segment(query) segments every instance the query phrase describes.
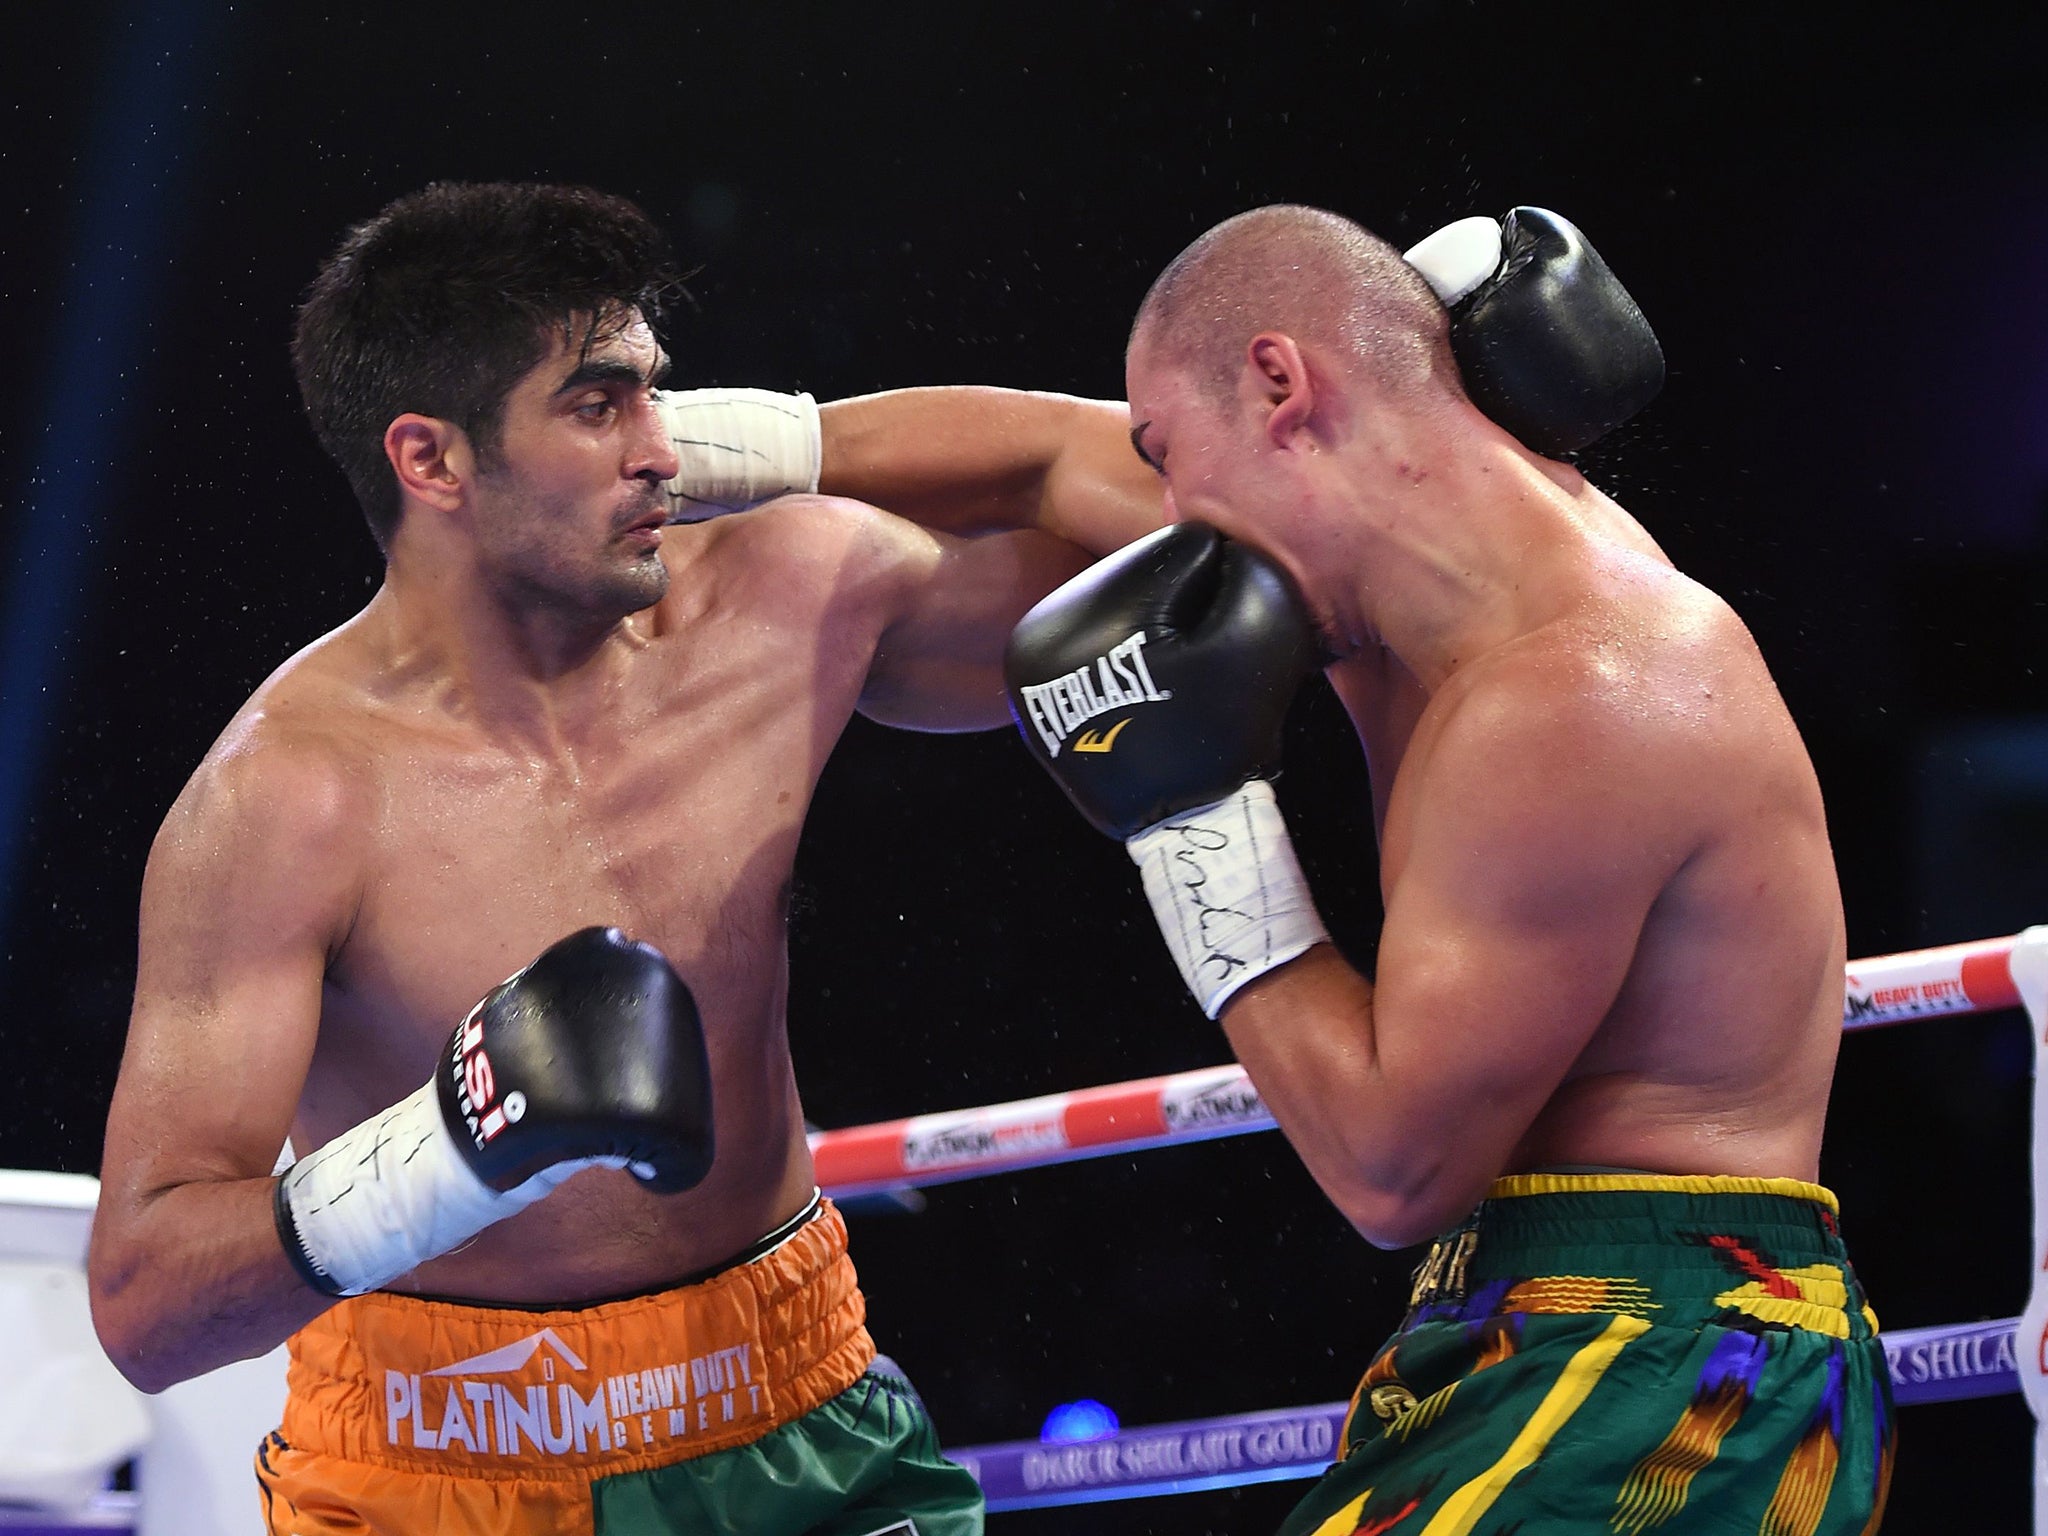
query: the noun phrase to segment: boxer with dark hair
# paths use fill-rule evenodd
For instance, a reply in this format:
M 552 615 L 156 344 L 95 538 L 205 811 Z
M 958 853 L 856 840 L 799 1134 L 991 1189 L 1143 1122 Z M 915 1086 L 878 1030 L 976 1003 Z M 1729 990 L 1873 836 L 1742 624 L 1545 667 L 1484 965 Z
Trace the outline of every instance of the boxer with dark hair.
M 674 280 L 662 238 L 636 207 L 581 188 L 440 185 L 399 201 L 349 235 L 313 284 L 293 352 L 314 429 L 347 474 L 387 557 L 384 584 L 360 613 L 279 668 L 231 722 L 163 823 L 143 885 L 138 993 L 109 1125 L 90 1272 L 96 1323 L 112 1358 L 150 1391 L 290 1338 L 289 1404 L 257 1467 L 271 1531 L 970 1533 L 982 1529 L 980 1490 L 940 1449 L 915 1395 L 870 1342 L 839 1216 L 817 1193 L 786 1037 L 786 905 L 803 816 L 837 733 L 857 707 L 892 723 L 952 731 L 1004 723 L 1000 651 L 1023 608 L 1083 563 L 1071 546 L 1037 531 L 962 541 L 843 500 L 802 495 L 702 527 L 668 527 L 679 458 L 652 393 L 667 364 L 652 325 Z M 1157 494 L 1136 467 L 1088 490 L 1156 513 Z M 1013 460 L 1007 483 L 1026 492 L 1041 470 Z M 286 1136 L 307 1155 L 273 1175 Z
M 435 183 L 354 230 L 323 266 L 301 305 L 292 343 L 293 366 L 314 434 L 346 474 L 381 549 L 387 549 L 401 509 L 401 495 L 384 451 L 385 428 L 407 410 L 431 415 L 459 426 L 486 462 L 498 453 L 506 400 L 513 386 L 542 360 L 552 335 L 576 333 L 580 357 L 636 318 L 657 329 L 680 286 L 665 236 L 635 205 L 588 189 L 562 186 L 540 197 L 528 186 Z
M 1140 309 L 1126 358 L 1134 446 L 1164 482 L 1174 526 L 1103 562 L 1033 609 L 1011 644 L 1014 705 L 1026 742 L 1098 828 L 1125 840 L 1180 970 L 1319 1184 L 1363 1235 L 1389 1248 L 1434 1238 L 1401 1328 L 1365 1370 L 1337 1464 L 1282 1528 L 1290 1536 L 1527 1530 L 1865 1532 L 1882 1512 L 1892 1445 L 1889 1375 L 1817 1163 L 1841 1020 L 1845 925 L 1819 788 L 1801 739 L 1748 632 L 1726 603 L 1678 571 L 1634 519 L 1552 452 L 1631 408 L 1637 370 L 1531 401 L 1517 437 L 1467 392 L 1466 357 L 1488 358 L 1490 379 L 1518 374 L 1482 335 L 1517 302 L 1498 289 L 1450 313 L 1391 247 L 1335 214 L 1278 205 L 1218 225 L 1167 267 Z M 1370 981 L 1329 944 L 1270 788 L 1288 696 L 1319 663 L 1357 725 L 1373 781 L 1385 920 Z M 1641 317 L 1568 224 L 1518 209 L 1501 274 L 1541 292 L 1612 357 L 1651 356 L 1630 338 Z M 1145 688 L 1115 681 L 1118 647 L 1144 654 Z M 1106 747 L 1066 749 L 1084 723 Z
M 347 475 L 386 557 L 385 582 L 362 612 L 279 668 L 229 725 L 165 820 L 145 874 L 137 997 L 109 1126 L 89 1275 L 100 1336 L 129 1377 L 150 1390 L 291 1339 L 290 1401 L 258 1464 L 270 1529 L 959 1534 L 981 1529 L 980 1492 L 940 1451 L 913 1392 L 873 1350 L 838 1215 L 817 1195 L 786 1038 L 786 900 L 802 820 L 828 752 L 852 711 L 916 729 L 966 730 L 1005 722 L 1001 651 L 1021 612 L 1084 562 L 1159 526 L 1159 488 L 1130 452 L 1121 404 L 985 389 L 910 390 L 829 405 L 756 390 L 655 391 L 667 365 L 653 325 L 674 280 L 659 233 L 633 206 L 580 188 L 442 185 L 400 200 L 350 235 L 313 283 L 293 351 L 313 428 Z M 832 496 L 786 495 L 740 517 L 715 514 L 823 483 L 945 531 Z M 274 1174 L 285 1137 L 308 1155 Z

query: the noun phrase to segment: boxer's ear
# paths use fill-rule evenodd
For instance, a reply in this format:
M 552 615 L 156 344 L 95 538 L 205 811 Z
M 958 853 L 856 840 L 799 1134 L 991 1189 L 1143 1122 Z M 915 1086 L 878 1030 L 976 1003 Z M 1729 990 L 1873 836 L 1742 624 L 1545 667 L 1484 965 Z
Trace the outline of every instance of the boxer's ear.
M 1267 331 L 1254 336 L 1247 346 L 1243 386 L 1264 412 L 1263 433 L 1276 448 L 1292 448 L 1301 434 L 1308 432 L 1316 407 L 1316 388 L 1297 342 L 1286 333 Z
M 402 496 L 422 502 L 445 512 L 460 506 L 474 473 L 475 457 L 466 433 L 449 421 L 408 412 L 395 418 L 387 427 L 383 441 L 385 455 L 399 483 Z

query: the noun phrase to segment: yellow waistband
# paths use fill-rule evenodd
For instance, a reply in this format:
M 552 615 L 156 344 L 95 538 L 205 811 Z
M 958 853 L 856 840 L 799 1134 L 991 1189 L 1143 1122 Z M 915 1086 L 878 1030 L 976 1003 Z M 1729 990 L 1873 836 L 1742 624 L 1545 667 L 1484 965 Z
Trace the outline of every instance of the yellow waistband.
M 1503 1199 L 1534 1195 L 1618 1192 L 1675 1193 L 1689 1195 L 1754 1195 L 1775 1196 L 1817 1203 L 1839 1217 L 1837 1196 L 1821 1185 L 1792 1179 L 1718 1175 L 1603 1174 L 1531 1173 L 1504 1177 L 1493 1182 L 1486 1198 Z

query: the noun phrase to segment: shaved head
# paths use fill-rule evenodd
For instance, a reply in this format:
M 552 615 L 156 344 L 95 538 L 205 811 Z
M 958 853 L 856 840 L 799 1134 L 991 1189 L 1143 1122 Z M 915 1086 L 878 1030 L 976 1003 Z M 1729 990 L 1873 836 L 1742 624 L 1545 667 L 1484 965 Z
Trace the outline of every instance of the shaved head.
M 1251 338 L 1265 331 L 1280 332 L 1339 359 L 1346 368 L 1403 399 L 1462 392 L 1449 344 L 1448 314 L 1425 280 L 1392 246 L 1343 217 L 1304 205 L 1272 205 L 1248 211 L 1216 225 L 1174 259 L 1152 286 L 1133 325 L 1131 347 L 1146 346 L 1155 360 L 1173 365 L 1213 399 L 1232 394 Z

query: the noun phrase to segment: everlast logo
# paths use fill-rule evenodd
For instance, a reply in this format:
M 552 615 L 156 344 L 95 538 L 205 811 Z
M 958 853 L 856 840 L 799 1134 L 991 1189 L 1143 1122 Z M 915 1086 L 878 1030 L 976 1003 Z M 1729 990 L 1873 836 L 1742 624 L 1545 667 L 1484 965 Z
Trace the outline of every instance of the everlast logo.
M 496 1087 L 490 1059 L 483 1048 L 482 1004 L 469 1016 L 454 1038 L 451 1066 L 458 1104 L 476 1148 L 481 1151 L 510 1123 L 518 1122 L 527 1106 L 524 1094 L 515 1090 L 505 1096 L 502 1102 L 495 1101 Z
M 1093 661 L 1047 683 L 1023 686 L 1019 691 L 1027 714 L 1051 756 L 1057 757 L 1065 740 L 1092 719 L 1108 711 L 1140 703 L 1164 701 L 1172 697 L 1171 691 L 1158 689 L 1149 675 L 1142 652 L 1147 636 L 1139 630 Z M 1109 751 L 1122 723 L 1104 735 L 1091 730 L 1074 743 L 1075 750 Z

